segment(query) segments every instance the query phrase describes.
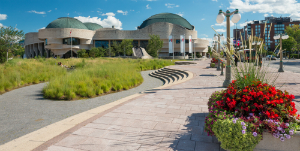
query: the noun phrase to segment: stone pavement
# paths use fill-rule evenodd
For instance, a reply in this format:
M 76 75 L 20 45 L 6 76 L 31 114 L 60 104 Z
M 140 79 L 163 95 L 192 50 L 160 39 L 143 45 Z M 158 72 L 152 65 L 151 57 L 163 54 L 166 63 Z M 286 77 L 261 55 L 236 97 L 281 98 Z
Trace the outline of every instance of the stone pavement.
M 187 70 L 194 73 L 194 78 L 184 83 L 171 86 L 161 90 L 138 97 L 112 110 L 106 114 L 90 123 L 68 134 L 67 137 L 53 139 L 38 150 L 57 151 L 104 151 L 145 150 L 166 151 L 170 150 L 187 151 L 216 151 L 223 150 L 215 137 L 209 136 L 204 131 L 204 121 L 205 117 L 208 113 L 207 104 L 210 95 L 215 91 L 222 90 L 221 86 L 225 77 L 223 76 L 210 76 L 221 74 L 216 69 L 206 68 L 210 60 L 198 62 L 198 65 L 178 66 L 172 66 L 172 68 Z M 279 76 L 278 81 L 289 83 L 286 87 L 280 89 L 286 89 L 296 95 L 296 102 L 300 99 L 300 92 L 295 88 L 299 87 L 299 74 L 289 72 L 285 72 Z M 296 103 L 298 110 L 299 105 Z

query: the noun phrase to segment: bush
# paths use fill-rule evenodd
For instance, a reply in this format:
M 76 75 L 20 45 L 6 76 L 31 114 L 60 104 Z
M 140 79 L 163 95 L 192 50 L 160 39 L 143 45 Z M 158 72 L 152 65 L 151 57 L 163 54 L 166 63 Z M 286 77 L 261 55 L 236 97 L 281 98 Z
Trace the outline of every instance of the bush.
M 236 120 L 236 119 L 233 120 L 229 118 L 222 120 L 217 120 L 213 125 L 213 132 L 214 130 L 216 136 L 221 143 L 221 147 L 224 149 L 232 151 L 252 151 L 262 138 L 262 135 L 255 132 L 252 132 L 250 128 L 250 127 L 254 126 L 250 123 L 244 122 L 244 121 L 240 119 Z
M 81 58 L 88 58 L 88 52 L 87 54 L 85 49 L 80 49 L 82 50 L 77 51 L 78 57 Z
M 196 56 L 197 58 L 201 58 L 202 56 L 201 57 L 200 52 L 196 52 Z
M 94 58 L 99 57 L 99 53 L 100 53 L 99 49 L 95 47 L 93 47 L 89 52 L 89 56 Z
M 291 54 L 290 57 L 291 58 L 299 59 L 298 56 L 298 54 Z
M 215 68 L 215 63 L 212 63 L 210 64 L 211 68 Z

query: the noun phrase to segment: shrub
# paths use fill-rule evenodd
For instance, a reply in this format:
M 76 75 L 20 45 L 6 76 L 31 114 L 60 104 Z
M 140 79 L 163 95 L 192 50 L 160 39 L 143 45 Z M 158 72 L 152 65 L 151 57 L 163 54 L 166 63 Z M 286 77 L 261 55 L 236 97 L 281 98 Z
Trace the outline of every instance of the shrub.
M 213 132 L 214 130 L 216 136 L 221 143 L 221 147 L 228 150 L 235 151 L 242 151 L 240 150 L 247 151 L 252 151 L 262 138 L 262 135 L 251 131 L 250 128 L 253 124 L 242 121 L 244 120 L 238 119 L 233 119 L 233 120 L 228 118 L 228 119 L 221 120 L 217 120 L 213 125 Z
M 215 63 L 212 63 L 210 64 L 211 68 L 215 68 Z

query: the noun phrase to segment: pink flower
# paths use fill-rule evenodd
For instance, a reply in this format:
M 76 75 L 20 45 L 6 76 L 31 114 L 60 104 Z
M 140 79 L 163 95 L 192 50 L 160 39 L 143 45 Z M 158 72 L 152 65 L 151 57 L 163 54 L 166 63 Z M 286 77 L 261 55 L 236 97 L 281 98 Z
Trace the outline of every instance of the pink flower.
M 235 124 L 236 122 L 236 120 L 231 121 Z
M 245 134 L 246 132 L 246 130 L 242 130 L 242 134 Z
M 286 126 L 289 127 L 289 123 L 285 123 Z
M 284 137 L 281 137 L 280 140 L 283 141 L 284 141 Z
M 290 135 L 286 135 L 286 138 L 289 139 L 292 137 Z
M 245 130 L 246 128 L 246 126 L 241 127 Z
M 289 132 L 291 136 L 292 135 L 294 134 L 294 130 L 290 130 Z
M 257 133 L 255 132 L 253 132 L 253 136 L 256 137 L 257 135 Z
M 244 126 L 246 124 L 244 122 L 240 122 L 242 123 L 240 124 Z

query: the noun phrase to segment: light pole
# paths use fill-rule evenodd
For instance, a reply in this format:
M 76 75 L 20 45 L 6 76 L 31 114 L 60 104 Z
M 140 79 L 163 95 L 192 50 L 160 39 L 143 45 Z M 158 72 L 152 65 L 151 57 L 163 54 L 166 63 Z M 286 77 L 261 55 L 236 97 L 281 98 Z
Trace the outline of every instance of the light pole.
M 226 13 L 221 10 L 220 9 L 216 20 L 220 25 L 224 20 L 226 15 L 227 31 L 227 42 L 228 54 L 226 55 L 227 59 L 226 73 L 225 77 L 225 81 L 223 83 L 223 87 L 228 87 L 231 82 L 231 69 L 230 52 L 230 16 L 233 15 L 232 20 L 233 23 L 237 23 L 241 18 L 241 16 L 238 12 L 238 9 L 237 9 L 231 13 L 228 9 L 226 12 Z
M 280 32 L 280 35 L 277 35 L 272 38 L 276 40 L 279 39 L 280 39 L 280 67 L 278 71 L 279 72 L 284 72 L 283 68 L 283 64 L 282 59 L 283 59 L 282 44 L 282 39 L 287 39 L 290 37 L 287 35 L 282 35 Z
M 220 47 L 221 43 L 220 42 L 220 37 L 223 41 L 224 39 L 224 38 L 223 34 L 215 34 L 214 36 L 214 40 L 218 40 L 218 49 L 217 53 L 220 54 Z M 220 71 L 221 70 L 220 65 L 220 58 L 218 58 L 217 69 L 217 71 Z

